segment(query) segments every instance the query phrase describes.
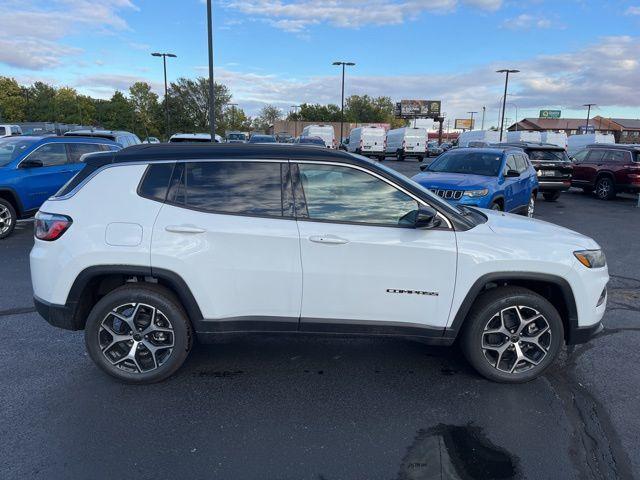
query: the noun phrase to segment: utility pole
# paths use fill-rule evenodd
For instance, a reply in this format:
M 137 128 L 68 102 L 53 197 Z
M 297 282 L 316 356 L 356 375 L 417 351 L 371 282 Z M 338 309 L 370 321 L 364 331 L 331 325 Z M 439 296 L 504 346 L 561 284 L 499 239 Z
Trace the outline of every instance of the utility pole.
M 482 109 L 482 115 L 481 130 L 484 130 L 485 124 L 486 106 L 483 106 Z
M 213 35 L 212 12 L 212 0 L 207 0 L 207 16 L 208 38 L 208 45 L 209 89 L 209 117 L 211 142 L 215 144 L 215 100 L 214 81 L 213 58 Z
M 297 137 L 298 118 L 298 116 L 296 115 L 296 117 L 294 123 L 294 137 Z M 291 109 L 292 107 L 294 110 L 294 114 L 296 114 L 298 114 L 297 113 L 301 106 L 302 105 L 291 105 Z
M 150 55 L 157 57 L 162 57 L 163 61 L 164 79 L 164 86 L 165 94 L 164 98 L 165 108 L 166 134 L 166 139 L 168 140 L 170 136 L 170 124 L 169 115 L 168 96 L 167 75 L 166 58 L 177 58 L 176 54 L 168 53 L 163 53 L 155 52 Z
M 588 132 L 589 127 L 590 113 L 591 107 L 595 106 L 597 104 L 592 103 L 588 103 L 583 105 L 583 106 L 588 107 L 588 111 L 587 116 L 585 131 L 584 133 L 587 134 Z
M 342 144 L 343 135 L 344 113 L 344 95 L 345 73 L 345 66 L 355 66 L 355 63 L 352 62 L 336 61 L 332 65 L 338 66 L 342 66 L 342 73 L 341 96 L 341 113 L 340 130 L 340 134 L 339 145 Z
M 519 70 L 511 69 L 502 69 L 495 72 L 498 73 L 506 73 L 505 80 L 505 84 L 503 100 L 502 105 L 501 121 L 500 134 L 500 142 L 502 142 L 503 138 L 505 114 L 506 100 L 508 88 L 509 75 L 512 73 L 519 73 Z

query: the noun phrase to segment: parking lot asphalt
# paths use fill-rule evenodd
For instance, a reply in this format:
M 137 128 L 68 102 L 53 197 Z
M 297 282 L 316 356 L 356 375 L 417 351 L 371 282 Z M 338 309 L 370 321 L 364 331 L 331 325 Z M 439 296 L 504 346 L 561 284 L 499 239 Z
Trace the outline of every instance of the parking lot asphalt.
M 2 328 L 0 347 L 0 478 L 164 478 L 319 479 L 640 478 L 640 371 L 636 367 L 640 362 L 640 211 L 630 196 L 607 203 L 573 190 L 554 203 L 538 202 L 536 217 L 568 227 L 596 238 L 606 252 L 612 279 L 604 333 L 586 345 L 565 349 L 556 364 L 541 378 L 524 385 L 500 385 L 483 380 L 466 363 L 457 349 L 436 348 L 405 340 L 358 338 L 243 336 L 229 338 L 214 345 L 196 346 L 184 367 L 170 380 L 151 386 L 127 386 L 110 379 L 95 367 L 85 352 L 82 332 L 68 332 L 51 327 L 33 311 L 27 255 L 32 244 L 32 225 L 28 222 L 19 225 L 14 236 L 0 243 L 0 324 Z M 416 162 L 386 162 L 408 176 L 418 172 Z

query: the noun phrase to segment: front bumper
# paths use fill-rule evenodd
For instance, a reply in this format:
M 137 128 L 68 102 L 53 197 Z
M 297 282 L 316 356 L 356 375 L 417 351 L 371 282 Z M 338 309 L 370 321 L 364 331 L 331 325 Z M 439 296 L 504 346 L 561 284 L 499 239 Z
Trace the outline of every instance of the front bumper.
M 597 322 L 596 324 L 588 326 L 582 327 L 575 327 L 571 328 L 567 334 L 567 344 L 570 345 L 580 344 L 588 342 L 589 340 L 603 331 L 604 327 L 601 322 Z
M 68 330 L 80 330 L 84 328 L 75 318 L 73 309 L 65 305 L 50 304 L 34 295 L 34 304 L 37 312 L 52 326 Z

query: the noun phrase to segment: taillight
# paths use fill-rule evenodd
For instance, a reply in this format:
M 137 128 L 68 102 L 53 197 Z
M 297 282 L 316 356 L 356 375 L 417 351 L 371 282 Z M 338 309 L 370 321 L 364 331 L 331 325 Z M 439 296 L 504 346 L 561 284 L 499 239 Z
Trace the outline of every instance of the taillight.
M 63 215 L 38 212 L 35 217 L 35 237 L 40 240 L 47 241 L 53 241 L 61 237 L 66 232 L 73 222 L 70 217 Z

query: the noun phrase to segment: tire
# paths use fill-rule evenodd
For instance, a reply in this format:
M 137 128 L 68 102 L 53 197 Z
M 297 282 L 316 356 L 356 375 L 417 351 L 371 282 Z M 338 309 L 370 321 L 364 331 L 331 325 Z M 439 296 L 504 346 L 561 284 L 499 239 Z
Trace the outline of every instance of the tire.
M 171 292 L 163 287 L 152 284 L 128 284 L 114 290 L 98 301 L 89 314 L 85 329 L 85 344 L 91 358 L 102 370 L 124 383 L 135 384 L 149 384 L 166 379 L 179 369 L 187 357 L 191 349 L 193 336 L 191 324 L 181 304 Z M 139 329 L 133 336 L 130 322 Z
M 404 161 L 405 158 L 403 153 L 399 150 L 396 153 L 396 160 L 399 161 Z
M 500 203 L 496 202 L 493 202 L 490 207 L 491 210 L 499 211 L 503 211 L 503 208 Z
M 553 363 L 559 352 L 564 339 L 564 330 L 563 323 L 557 311 L 551 303 L 541 296 L 527 289 L 519 287 L 498 287 L 478 297 L 467 318 L 461 340 L 463 354 L 478 373 L 490 380 L 503 383 L 522 383 L 530 381 L 538 377 Z M 517 320 L 517 310 L 525 322 Z M 495 333 L 485 333 L 489 330 L 495 330 Z M 520 335 L 519 330 L 525 333 Z
M 0 240 L 9 237 L 13 232 L 15 228 L 17 220 L 17 214 L 12 204 L 6 200 L 0 197 Z
M 532 192 L 529 201 L 525 215 L 529 218 L 533 218 L 535 211 L 535 204 L 537 196 L 537 192 Z
M 560 192 L 556 191 L 552 191 L 554 192 L 544 192 L 543 195 L 544 199 L 549 202 L 553 202 L 557 201 L 560 196 Z
M 612 200 L 616 195 L 615 187 L 613 179 L 608 176 L 601 176 L 597 181 L 595 187 L 595 192 L 598 199 L 605 200 Z
M 381 162 L 383 162 L 385 160 L 385 156 L 383 155 L 382 155 L 378 157 L 378 161 Z

